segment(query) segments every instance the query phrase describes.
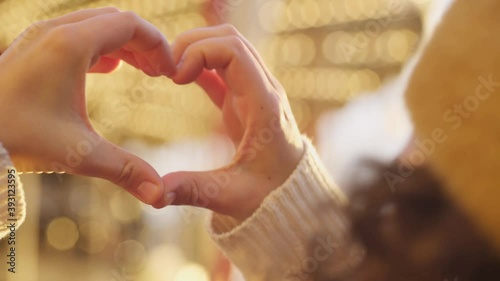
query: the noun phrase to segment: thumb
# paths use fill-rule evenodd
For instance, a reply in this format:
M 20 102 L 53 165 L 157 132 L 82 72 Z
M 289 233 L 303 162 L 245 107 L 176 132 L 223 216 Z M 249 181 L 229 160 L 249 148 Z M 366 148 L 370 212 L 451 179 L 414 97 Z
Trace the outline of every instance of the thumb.
M 162 178 L 164 185 L 169 187 L 169 192 L 165 194 L 163 199 L 159 201 L 157 205 L 153 206 L 160 208 L 169 205 L 188 205 L 210 209 L 217 205 L 215 202 L 217 198 L 221 195 L 222 190 L 229 184 L 230 179 L 229 175 L 225 175 L 221 173 L 222 177 L 219 176 L 217 171 L 207 171 L 203 172 L 177 172 L 169 174 Z
M 118 69 L 121 65 L 121 61 L 120 59 L 112 58 L 101 56 L 96 64 L 95 64 L 89 69 L 88 73 L 111 73 Z
M 156 208 L 160 208 L 170 205 L 188 205 L 205 208 L 221 214 L 228 215 L 240 219 L 244 219 L 254 212 L 254 211 L 266 195 L 262 190 L 257 187 L 262 185 L 255 181 L 255 176 L 245 171 L 242 166 L 233 164 L 229 167 L 222 168 L 217 170 L 202 172 L 177 172 L 166 175 L 162 178 L 165 189 L 163 198 L 153 205 Z
M 142 159 L 98 136 L 94 142 L 87 140 L 85 144 L 81 143 L 76 147 L 74 158 L 81 157 L 81 165 L 78 165 L 74 170 L 76 174 L 87 176 L 96 177 L 108 180 L 123 188 L 143 202 L 150 205 L 154 204 L 160 200 L 163 193 L 163 185 L 160 177 L 154 168 Z M 66 161 L 72 158 L 68 155 Z

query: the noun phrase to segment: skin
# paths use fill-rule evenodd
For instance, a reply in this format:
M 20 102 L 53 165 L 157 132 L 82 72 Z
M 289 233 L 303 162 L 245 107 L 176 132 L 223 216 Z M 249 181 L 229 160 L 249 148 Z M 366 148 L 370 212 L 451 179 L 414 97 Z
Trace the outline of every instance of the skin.
M 235 28 L 229 25 L 222 25 L 191 30 L 180 35 L 172 47 L 173 56 L 177 66 L 177 72 L 171 78 L 176 84 L 198 83 L 221 110 L 226 129 L 236 148 L 236 152 L 231 162 L 226 166 L 213 171 L 199 172 L 181 172 L 169 174 L 163 177 L 165 188 L 164 200 L 154 206 L 162 207 L 173 200 L 173 205 L 191 205 L 204 207 L 224 215 L 230 216 L 238 220 L 244 220 L 253 214 L 267 195 L 284 183 L 296 167 L 304 152 L 303 140 L 290 108 L 284 89 L 270 73 L 254 48 Z
M 0 83 L 2 90 L 0 97 L 0 104 L 7 105 L 2 108 L 0 122 L 2 143 L 9 153 L 15 166 L 20 172 L 33 171 L 54 171 L 101 178 L 108 180 L 122 187 L 147 204 L 155 204 L 162 198 L 163 186 L 160 175 L 146 162 L 105 140 L 95 132 L 88 119 L 85 100 L 85 80 L 88 73 L 105 73 L 115 70 L 121 59 L 152 76 L 169 75 L 176 71 L 168 44 L 161 32 L 150 24 L 131 12 L 121 12 L 114 8 L 104 8 L 78 11 L 55 19 L 36 23 L 18 37 L 0 57 Z M 92 140 L 90 151 L 85 150 L 81 162 L 76 165 L 69 165 L 67 148 L 81 149 L 82 141 Z M 55 170 L 55 163 L 61 164 Z
M 1 140 L 19 171 L 55 171 L 106 179 L 120 186 L 144 202 L 160 208 L 170 205 L 192 205 L 206 208 L 239 220 L 247 219 L 260 205 L 266 196 L 283 184 L 296 167 L 304 152 L 304 145 L 283 88 L 267 69 L 254 48 L 234 27 L 227 25 L 195 29 L 179 35 L 171 50 L 163 35 L 155 27 L 131 12 L 121 12 L 113 7 L 78 11 L 52 20 L 36 23 L 17 39 L 0 57 L 1 104 L 8 105 L 0 113 Z M 221 110 L 226 129 L 236 148 L 236 152 L 230 164 L 213 171 L 172 173 L 161 178 L 148 163 L 105 140 L 95 132 L 88 119 L 85 100 L 85 80 L 88 73 L 107 73 L 116 69 L 121 59 L 151 76 L 168 76 L 177 84 L 198 83 Z M 68 160 L 68 148 L 85 152 L 81 162 L 74 166 Z M 92 143 L 90 149 L 82 150 L 82 142 Z

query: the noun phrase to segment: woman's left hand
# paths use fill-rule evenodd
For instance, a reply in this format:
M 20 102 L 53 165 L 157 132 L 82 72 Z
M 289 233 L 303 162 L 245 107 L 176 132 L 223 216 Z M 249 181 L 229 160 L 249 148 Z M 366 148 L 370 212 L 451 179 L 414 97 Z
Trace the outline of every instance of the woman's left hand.
M 191 30 L 179 35 L 173 46 L 173 56 L 178 65 L 176 74 L 171 77 L 176 84 L 198 83 L 217 106 L 221 109 L 222 117 L 227 131 L 237 150 L 232 161 L 225 166 L 215 170 L 200 172 L 180 172 L 168 174 L 163 178 L 166 192 L 164 200 L 158 202 L 154 207 L 163 207 L 169 203 L 176 205 L 191 205 L 207 208 L 221 214 L 230 216 L 241 221 L 251 216 L 269 194 L 283 184 L 295 169 L 302 158 L 305 150 L 302 137 L 291 110 L 285 90 L 264 64 L 254 47 L 231 25 L 222 25 Z

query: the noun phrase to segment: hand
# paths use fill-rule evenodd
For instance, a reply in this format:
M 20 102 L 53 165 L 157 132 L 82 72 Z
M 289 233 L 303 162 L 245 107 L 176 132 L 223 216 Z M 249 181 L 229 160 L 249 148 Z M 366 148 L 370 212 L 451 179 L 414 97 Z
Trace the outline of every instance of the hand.
M 96 72 L 105 73 L 114 70 L 122 60 L 142 70 L 150 76 L 170 75 L 175 69 L 168 45 L 162 34 L 150 24 L 131 12 L 121 12 L 114 8 L 104 8 L 78 11 L 55 19 L 36 23 L 23 33 L 0 57 L 0 103 L 2 107 L 0 119 L 0 140 L 9 153 L 17 169 L 22 172 L 33 171 L 55 171 L 103 178 L 121 186 L 145 203 L 154 204 L 162 197 L 163 187 L 161 179 L 154 169 L 144 161 L 107 141 L 97 134 L 90 124 L 86 110 L 85 85 L 87 72 Z
M 249 216 L 258 208 L 265 197 L 284 182 L 294 170 L 303 155 L 303 145 L 302 138 L 290 109 L 286 94 L 282 87 L 266 68 L 258 54 L 248 41 L 230 25 L 196 29 L 182 34 L 175 42 L 173 49 L 174 60 L 178 63 L 176 74 L 172 78 L 176 84 L 186 84 L 195 81 L 204 89 L 212 100 L 222 111 L 224 122 L 230 137 L 237 148 L 232 162 L 225 167 L 213 171 L 203 172 L 182 172 L 166 175 L 163 179 L 165 187 L 165 199 L 154 206 L 163 208 L 175 195 L 174 205 L 191 205 L 208 208 L 222 214 L 243 220 Z

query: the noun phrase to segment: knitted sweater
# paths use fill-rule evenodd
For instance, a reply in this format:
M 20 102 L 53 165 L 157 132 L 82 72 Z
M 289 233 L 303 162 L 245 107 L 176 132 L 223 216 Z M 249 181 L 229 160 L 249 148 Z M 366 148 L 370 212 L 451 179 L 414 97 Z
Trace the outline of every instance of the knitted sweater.
M 11 236 L 14 230 L 18 228 L 23 222 L 25 218 L 25 205 L 24 194 L 22 186 L 8 154 L 0 143 L 0 238 Z
M 306 148 L 305 153 L 295 170 L 285 182 L 265 199 L 258 210 L 249 218 L 243 222 L 239 222 L 231 218 L 213 213 L 208 228 L 213 239 L 232 261 L 243 273 L 247 281 L 276 280 L 309 280 L 317 269 L 320 263 L 335 256 L 335 260 L 339 260 L 335 270 L 343 270 L 362 256 L 357 247 L 348 247 L 347 228 L 346 220 L 342 213 L 342 207 L 346 202 L 345 197 L 330 179 L 310 141 L 305 139 Z

